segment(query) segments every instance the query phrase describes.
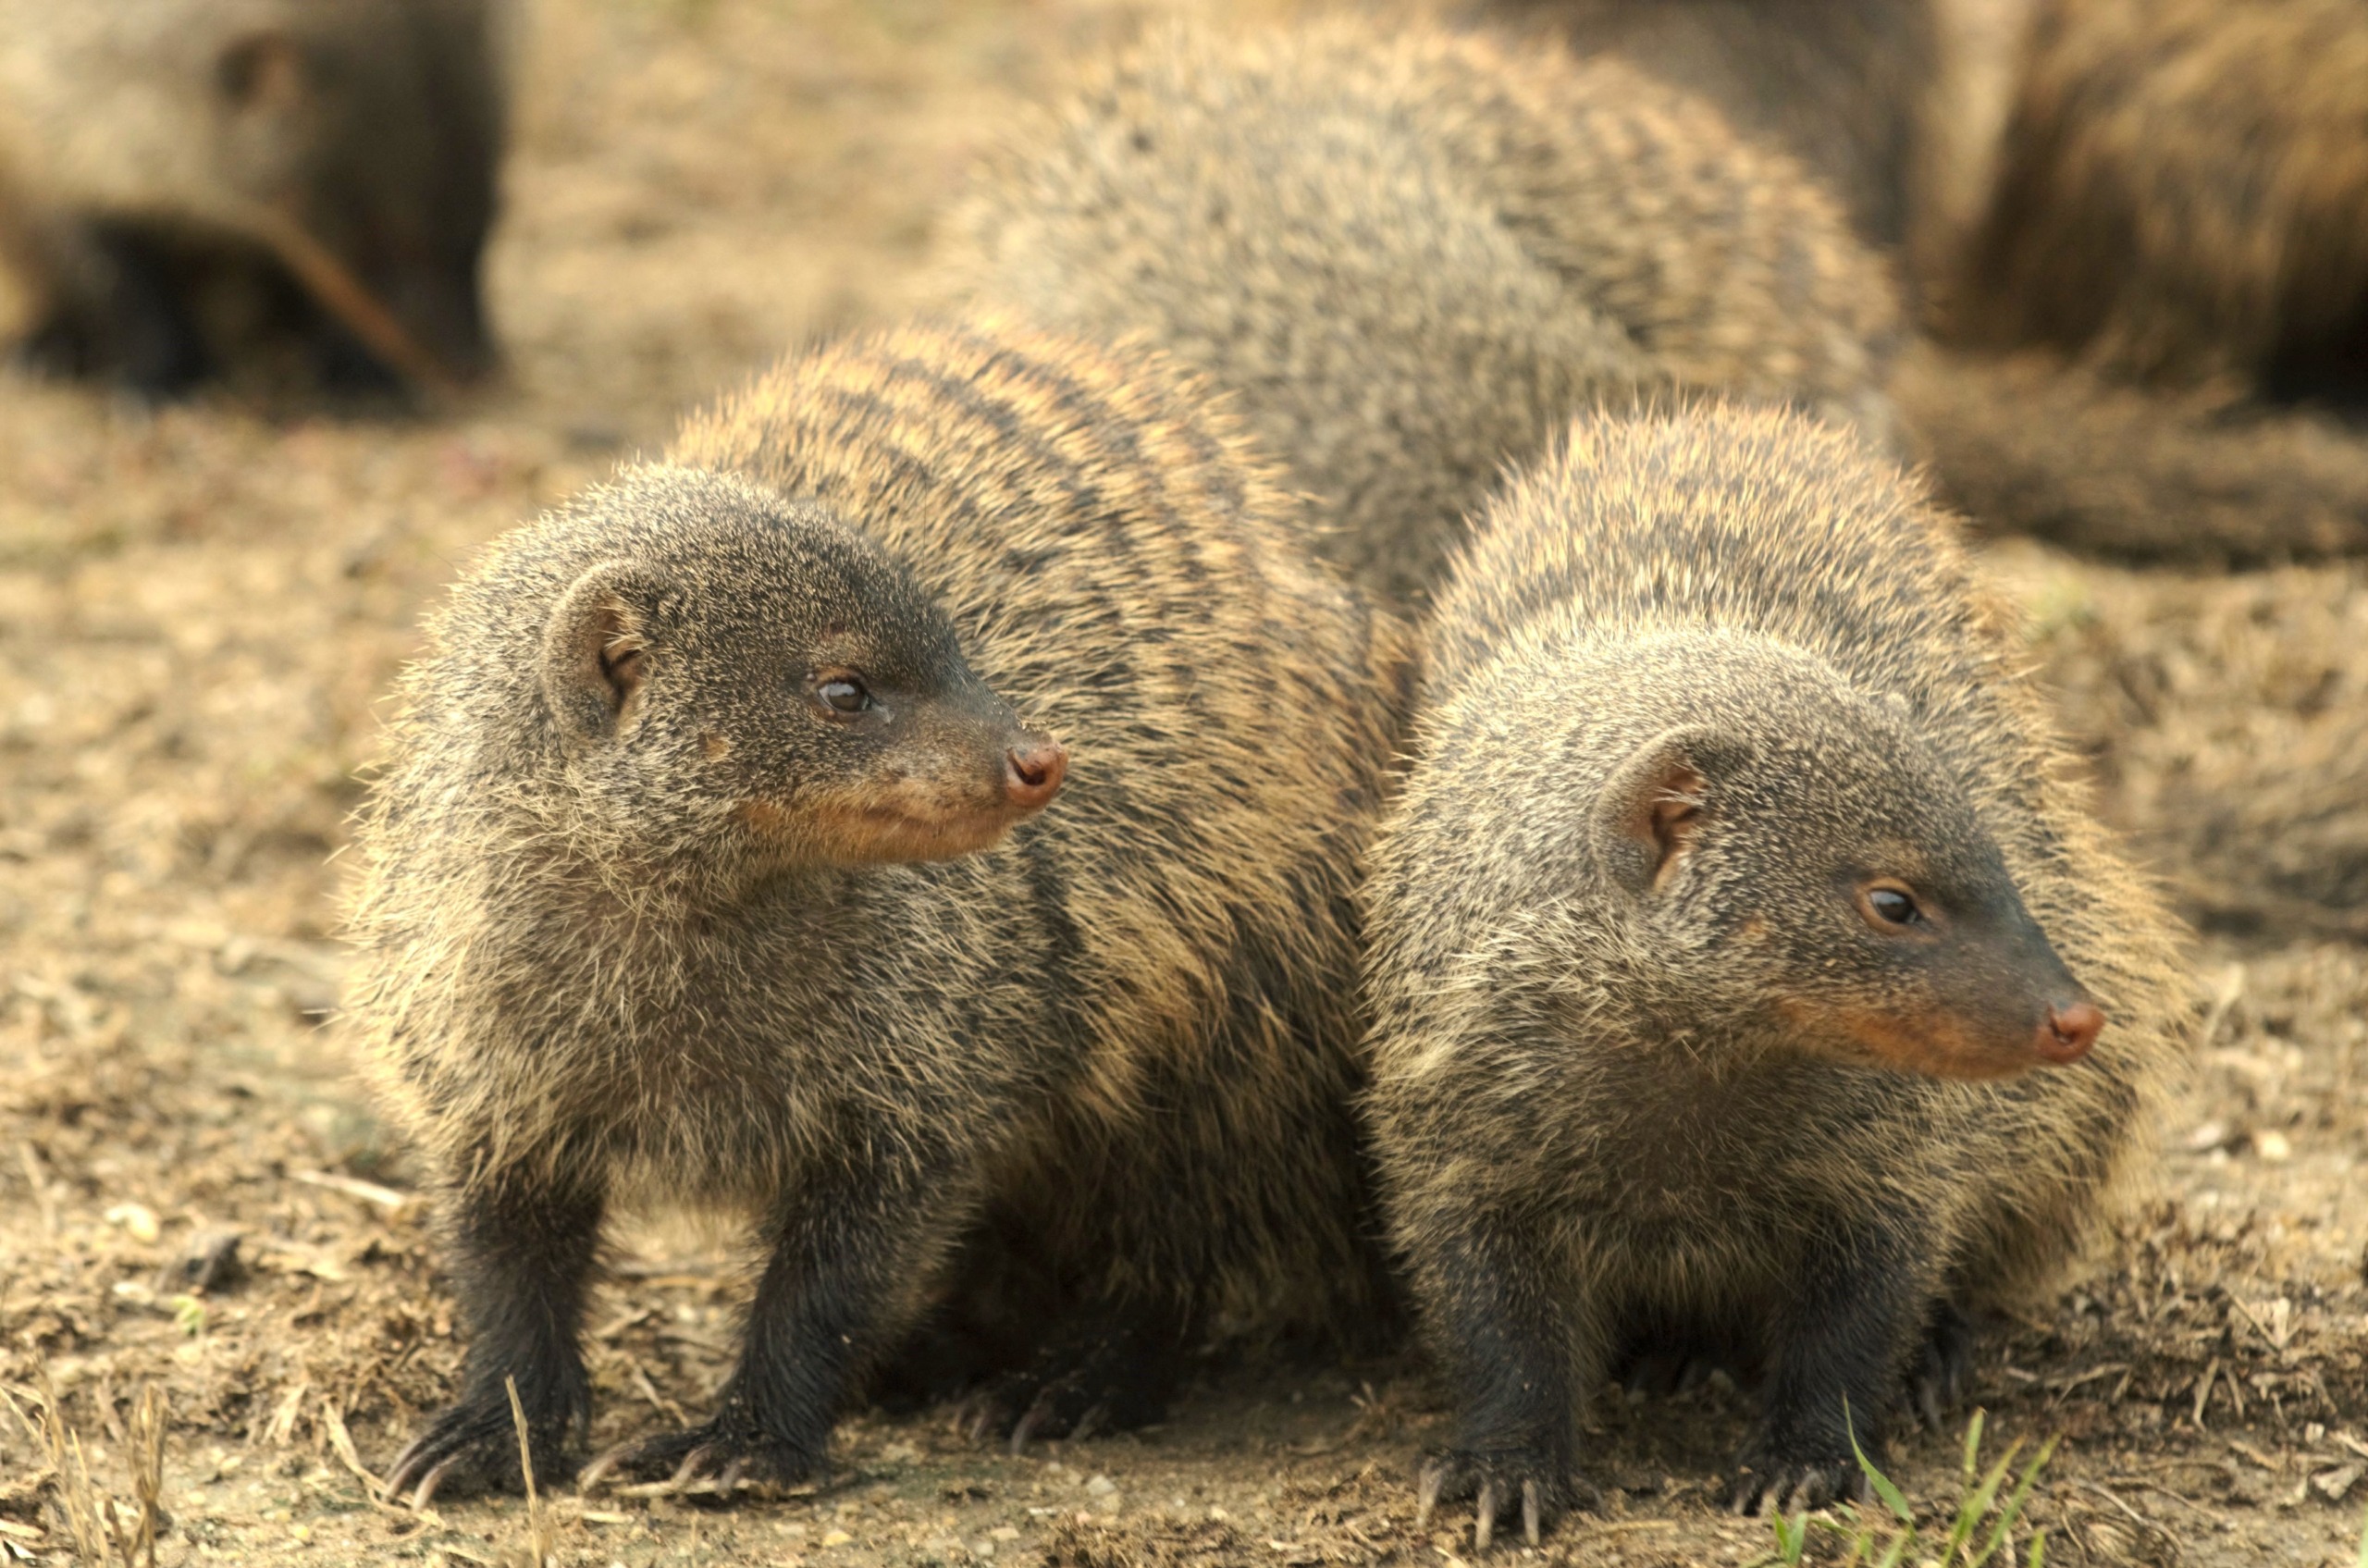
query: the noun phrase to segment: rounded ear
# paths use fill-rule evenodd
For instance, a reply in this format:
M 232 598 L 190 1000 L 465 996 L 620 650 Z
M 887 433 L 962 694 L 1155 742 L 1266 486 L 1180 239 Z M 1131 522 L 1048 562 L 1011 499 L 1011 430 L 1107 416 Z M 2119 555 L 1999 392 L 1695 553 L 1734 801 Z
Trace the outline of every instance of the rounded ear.
M 278 30 L 247 33 L 225 46 L 216 60 L 216 82 L 225 103 L 236 113 L 282 113 L 299 106 L 310 97 L 313 87 L 313 71 L 299 43 Z
M 1632 892 L 1642 894 L 1658 886 L 1693 847 L 1709 805 L 1709 781 L 1714 760 L 1728 749 L 1712 731 L 1698 726 L 1668 730 L 1642 745 L 1615 769 L 1595 806 L 1594 828 L 1597 843 L 1614 877 Z
M 660 605 L 668 586 L 661 577 L 636 562 L 618 560 L 590 568 L 567 589 L 547 621 L 543 640 L 541 678 L 547 698 L 570 747 L 616 735 L 632 715 L 649 675 Z

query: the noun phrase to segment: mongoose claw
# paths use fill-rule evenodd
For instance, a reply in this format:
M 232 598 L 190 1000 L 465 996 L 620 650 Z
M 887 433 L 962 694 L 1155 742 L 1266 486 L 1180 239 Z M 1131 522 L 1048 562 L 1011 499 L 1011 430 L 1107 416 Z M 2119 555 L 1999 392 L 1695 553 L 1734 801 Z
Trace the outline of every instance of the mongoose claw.
M 1498 1524 L 1518 1506 L 1523 1534 L 1528 1544 L 1537 1545 L 1545 1529 L 1570 1507 L 1585 1505 L 1586 1489 L 1569 1476 L 1567 1467 L 1530 1451 L 1449 1451 L 1428 1457 L 1417 1476 L 1417 1525 L 1426 1525 L 1439 1501 L 1472 1498 L 1475 1500 L 1474 1549 L 1485 1551 L 1492 1545 Z
M 1069 1332 L 1043 1350 L 1031 1368 L 1000 1378 L 979 1397 L 968 1426 L 974 1441 L 994 1433 L 1005 1434 L 1009 1451 L 1017 1456 L 1034 1438 L 1082 1439 L 1100 1430 L 1129 1430 L 1163 1417 L 1175 1375 L 1174 1356 L 1144 1344 L 1144 1337 L 1128 1330 L 1097 1327 Z
M 1785 1512 L 1821 1508 L 1841 1500 L 1862 1500 L 1868 1494 L 1866 1476 L 1852 1456 L 1810 1460 L 1765 1454 L 1761 1457 L 1746 1457 L 1728 1502 L 1733 1513 Z
M 729 1496 L 748 1485 L 793 1485 L 813 1478 L 822 1468 L 820 1458 L 803 1446 L 755 1431 L 742 1431 L 711 1422 L 701 1426 L 623 1444 L 604 1452 L 586 1466 L 580 1478 L 583 1490 L 591 1491 L 620 1476 L 658 1484 L 665 1492 Z
M 522 1487 L 515 1421 L 505 1396 L 497 1401 L 466 1401 L 444 1410 L 399 1454 L 385 1479 L 385 1496 L 414 1509 L 424 1509 L 449 1486 L 461 1494 L 486 1489 L 519 1490 Z M 530 1445 L 537 1485 L 563 1484 L 574 1473 L 574 1467 L 564 1456 L 560 1435 L 549 1427 L 530 1426 Z

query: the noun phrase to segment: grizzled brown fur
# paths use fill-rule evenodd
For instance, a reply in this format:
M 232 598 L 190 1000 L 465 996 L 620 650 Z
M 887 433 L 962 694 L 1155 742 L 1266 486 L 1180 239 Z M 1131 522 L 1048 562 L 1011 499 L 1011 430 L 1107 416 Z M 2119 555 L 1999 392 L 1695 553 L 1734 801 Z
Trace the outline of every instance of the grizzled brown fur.
M 477 268 L 493 216 L 504 130 L 503 0 L 117 0 L 88 6 L 0 0 L 0 253 L 31 299 L 29 356 L 55 371 L 111 378 L 152 396 L 172 395 L 215 375 L 345 389 L 386 384 L 396 375 L 439 385 L 473 377 L 492 362 Z
M 2368 77 L 2368 14 L 2348 0 L 2046 0 L 2035 19 L 1988 206 L 1952 293 L 1951 340 L 1982 354 L 2034 350 L 2069 366 L 2063 383 L 2029 397 L 2042 358 L 2001 374 L 1941 366 L 1905 393 L 1945 485 L 1992 520 L 2117 552 L 2240 561 L 2368 548 L 2368 446 L 2306 405 L 2357 406 L 2368 394 L 2368 123 L 2360 86 Z
M 1909 238 L 1912 204 L 1924 182 L 1925 117 L 1941 68 L 1941 26 L 1933 0 L 1493 0 L 1477 10 L 1503 23 L 1548 26 L 1582 53 L 1612 52 L 1717 105 L 1741 130 L 1776 139 L 1844 202 L 1859 232 L 1875 244 L 1898 248 Z
M 684 428 L 667 456 L 497 544 L 433 621 L 433 649 L 408 680 L 389 770 L 361 825 L 366 873 L 352 923 L 362 959 L 350 1006 L 376 1075 L 444 1188 L 450 1255 L 475 1332 L 462 1397 L 396 1467 L 397 1484 L 432 1491 L 448 1462 L 515 1480 L 502 1378 L 517 1377 L 543 1463 L 555 1465 L 587 1398 L 574 1340 L 604 1211 L 638 1191 L 749 1211 L 768 1251 L 741 1365 L 705 1427 L 640 1446 L 624 1464 L 719 1476 L 808 1475 L 857 1380 L 889 1356 L 952 1269 L 1033 1278 L 1067 1321 L 1025 1327 L 1089 1364 L 1020 1416 L 1024 1426 L 1148 1419 L 1178 1345 L 1216 1320 L 1318 1326 L 1371 1315 L 1376 1290 L 1350 1117 L 1356 938 L 1350 884 L 1397 732 L 1399 638 L 1298 544 L 1304 524 L 1256 451 L 1180 368 L 1147 350 L 1115 354 L 992 322 L 885 333 L 793 359 Z M 1057 740 L 1072 757 L 1060 797 L 998 814 L 992 780 Z M 826 712 L 832 679 L 867 685 L 876 708 Z
M 2251 563 L 2276 557 L 2346 554 L 2368 551 L 2368 444 L 2354 426 L 2329 412 L 2273 404 L 2225 383 L 2190 389 L 2140 385 L 2041 349 L 1994 356 L 1921 342 L 1902 357 L 1892 389 L 1937 482 L 1952 502 L 1992 526 L 2034 534 L 2079 549 L 2134 559 Z
M 1211 377 L 1325 509 L 1326 550 L 1366 580 L 1400 596 L 1417 592 L 1505 464 L 1536 454 L 1573 411 L 1682 387 L 1810 406 L 1888 438 L 1891 411 L 1881 387 L 1901 323 L 1892 278 L 1791 158 L 1740 138 L 1709 108 L 1616 59 L 1577 60 L 1553 46 L 1333 22 L 1231 40 L 1174 28 L 1085 76 L 1056 109 L 1009 139 L 952 224 L 948 272 L 970 295 L 1061 328 L 1109 338 L 1138 329 Z
M 2099 1232 L 2178 1064 L 2185 993 L 2173 924 L 2090 818 L 2037 691 L 2017 667 L 2014 626 L 1915 485 L 1850 436 L 1789 414 L 1703 407 L 1664 418 L 1579 421 L 1564 449 L 1496 500 L 1437 602 L 1409 780 L 1376 844 L 1370 896 L 1375 1114 L 1396 1227 L 1461 1411 L 1460 1435 L 1425 1472 L 1425 1503 L 1456 1488 L 1538 1519 L 1575 1492 L 1577 1406 L 1624 1357 L 1671 1369 L 1698 1357 L 1766 1369 L 1763 1412 L 1734 1498 L 1818 1500 L 1856 1482 L 1848 1433 L 1877 1438 L 1904 1373 L 1933 1409 L 1962 1370 L 1967 1311 L 2046 1283 Z

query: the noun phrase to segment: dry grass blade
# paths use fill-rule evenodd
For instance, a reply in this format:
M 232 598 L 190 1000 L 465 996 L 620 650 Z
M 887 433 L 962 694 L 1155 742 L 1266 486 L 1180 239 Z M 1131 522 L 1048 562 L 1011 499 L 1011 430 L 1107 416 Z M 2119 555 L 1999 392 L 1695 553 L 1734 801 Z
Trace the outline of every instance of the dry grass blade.
M 300 1170 L 292 1174 L 292 1179 L 301 1183 L 340 1193 L 373 1204 L 390 1213 L 401 1210 L 412 1201 L 410 1195 L 373 1182 L 328 1172 Z
M 553 1545 L 541 1507 L 533 1464 L 528 1427 L 513 1377 L 505 1377 L 505 1383 L 518 1439 L 523 1478 L 526 1496 L 528 1521 L 528 1562 L 535 1568 L 544 1568 L 553 1561 Z
M 102 1506 L 106 1531 L 122 1568 L 155 1568 L 156 1537 L 161 1518 L 163 1453 L 166 1426 L 166 1401 L 162 1389 L 151 1384 L 141 1390 L 129 1435 L 133 1507 L 130 1511 L 110 1499 Z
M 67 1432 L 57 1393 L 45 1363 L 38 1366 L 43 1433 L 57 1490 L 57 1500 L 79 1560 L 92 1568 L 98 1568 L 105 1562 L 105 1537 L 101 1522 L 98 1501 L 82 1461 L 79 1441 Z

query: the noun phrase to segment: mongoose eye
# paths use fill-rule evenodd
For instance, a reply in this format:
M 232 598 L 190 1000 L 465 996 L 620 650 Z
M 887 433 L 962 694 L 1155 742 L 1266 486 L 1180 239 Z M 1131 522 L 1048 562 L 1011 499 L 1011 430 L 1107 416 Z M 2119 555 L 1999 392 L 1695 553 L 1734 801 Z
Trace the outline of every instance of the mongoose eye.
M 820 684 L 816 688 L 818 698 L 835 711 L 851 714 L 867 710 L 874 706 L 872 697 L 859 681 L 845 677 L 835 677 Z
M 1879 886 L 1866 890 L 1862 895 L 1866 907 L 1877 920 L 1893 925 L 1906 926 L 1921 923 L 1924 917 L 1915 898 L 1904 890 L 1893 887 Z

